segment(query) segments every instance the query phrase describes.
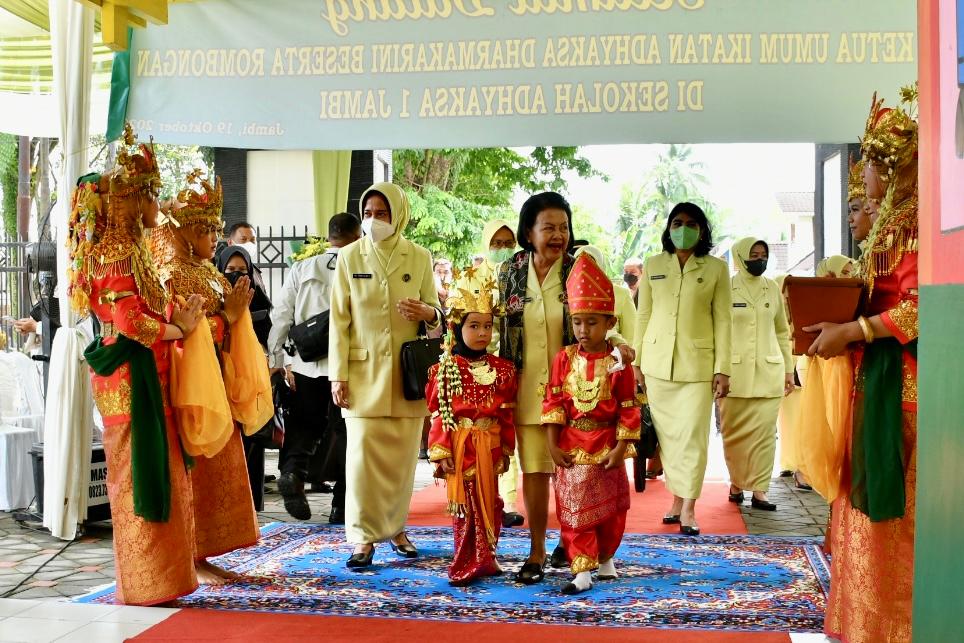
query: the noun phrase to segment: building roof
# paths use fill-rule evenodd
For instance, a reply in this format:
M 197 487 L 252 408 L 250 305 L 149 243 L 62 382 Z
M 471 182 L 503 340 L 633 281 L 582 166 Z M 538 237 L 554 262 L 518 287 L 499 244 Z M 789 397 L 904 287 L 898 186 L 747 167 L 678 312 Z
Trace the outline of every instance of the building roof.
M 815 210 L 814 203 L 814 192 L 778 192 L 774 194 L 781 211 L 785 213 L 806 213 L 813 214 Z

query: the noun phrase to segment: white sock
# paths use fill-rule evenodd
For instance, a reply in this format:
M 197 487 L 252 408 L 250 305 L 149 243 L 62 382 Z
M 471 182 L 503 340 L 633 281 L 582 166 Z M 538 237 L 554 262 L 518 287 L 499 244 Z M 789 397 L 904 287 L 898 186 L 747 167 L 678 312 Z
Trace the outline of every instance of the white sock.
M 602 563 L 601 562 L 598 572 L 599 576 L 616 577 L 617 575 L 616 569 L 614 563 L 614 558 Z
M 585 591 L 592 587 L 591 572 L 587 571 L 577 573 L 572 582 L 580 591 Z

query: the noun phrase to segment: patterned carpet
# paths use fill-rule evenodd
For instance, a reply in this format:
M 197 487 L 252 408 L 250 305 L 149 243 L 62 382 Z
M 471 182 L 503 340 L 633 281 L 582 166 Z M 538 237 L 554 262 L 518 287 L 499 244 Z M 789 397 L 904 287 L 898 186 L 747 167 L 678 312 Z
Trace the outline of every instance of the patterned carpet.
M 352 548 L 343 542 L 343 531 L 326 525 L 278 523 L 264 526 L 260 545 L 223 556 L 215 562 L 234 571 L 250 575 L 250 580 L 217 587 L 205 587 L 177 602 L 184 607 L 459 621 L 731 630 L 821 632 L 829 575 L 828 563 L 815 539 L 742 536 L 683 536 L 627 534 L 616 557 L 620 579 L 597 583 L 592 591 L 571 598 L 558 591 L 569 578 L 568 570 L 551 570 L 541 585 L 526 587 L 512 582 L 510 573 L 466 588 L 449 587 L 445 571 L 452 551 L 451 528 L 415 527 L 408 532 L 423 554 L 419 559 L 398 558 L 384 544 L 377 549 L 374 566 L 365 572 L 352 572 L 343 565 Z M 520 566 L 528 549 L 528 533 L 523 530 L 511 530 L 502 537 L 499 548 L 504 567 L 512 572 Z M 82 598 L 82 602 L 112 603 L 112 587 Z

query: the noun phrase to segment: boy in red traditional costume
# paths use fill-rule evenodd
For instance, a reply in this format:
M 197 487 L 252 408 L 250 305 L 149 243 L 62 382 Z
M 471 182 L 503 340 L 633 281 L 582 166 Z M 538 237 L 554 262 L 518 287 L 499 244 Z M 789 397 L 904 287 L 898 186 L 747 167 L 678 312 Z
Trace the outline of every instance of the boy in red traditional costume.
M 194 529 L 191 488 L 168 396 L 168 371 L 171 342 L 191 334 L 202 315 L 200 298 L 190 298 L 184 306 L 170 306 L 144 241 L 144 229 L 156 226 L 158 213 L 157 195 L 161 185 L 152 147 L 141 145 L 137 151 L 127 149 L 136 142 L 128 124 L 115 168 L 103 175 L 90 174 L 80 178 L 72 196 L 69 226 L 69 291 L 72 307 L 82 315 L 93 314 L 100 321 L 100 333 L 84 353 L 91 370 L 93 398 L 104 420 L 104 447 L 107 460 L 107 486 L 113 525 L 117 601 L 127 604 L 154 606 L 193 592 L 198 584 L 194 562 Z
M 517 390 L 516 372 L 512 362 L 488 353 L 496 308 L 493 303 L 497 293 L 492 282 L 482 286 L 476 295 L 460 288 L 457 295 L 448 299 L 448 346 L 439 364 L 432 367 L 426 389 L 426 397 L 432 421 L 429 437 L 429 459 L 438 464 L 446 479 L 449 512 L 453 515 L 455 552 L 449 571 L 450 585 L 465 586 L 477 578 L 500 574 L 502 570 L 496 558 L 496 548 L 502 523 L 503 502 L 498 495 L 497 476 L 506 470 L 509 457 L 515 450 L 514 408 Z
M 568 555 L 574 580 L 563 587 L 563 594 L 576 594 L 592 589 L 591 571 L 599 568 L 599 580 L 611 580 L 617 577 L 613 558 L 624 534 L 626 515 L 630 505 L 629 489 L 624 460 L 635 456 L 633 443 L 640 436 L 640 417 L 635 396 L 636 386 L 632 370 L 619 363 L 605 335 L 615 324 L 615 301 L 612 283 L 590 255 L 584 253 L 577 258 L 565 285 L 577 344 L 564 347 L 554 359 L 543 407 L 542 423 L 548 429 L 550 453 L 556 465 L 555 492 L 563 545 Z

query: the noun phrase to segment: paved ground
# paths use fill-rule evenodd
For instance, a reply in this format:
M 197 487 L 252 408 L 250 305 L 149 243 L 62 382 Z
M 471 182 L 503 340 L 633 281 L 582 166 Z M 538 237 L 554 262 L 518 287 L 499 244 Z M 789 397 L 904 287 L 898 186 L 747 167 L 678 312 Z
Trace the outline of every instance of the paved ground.
M 108 524 L 89 525 L 83 536 L 70 543 L 58 540 L 41 531 L 23 526 L 14 521 L 10 514 L 0 512 L 0 598 L 55 600 L 83 594 L 113 581 L 113 559 L 111 547 L 111 530 Z M 778 512 L 767 512 L 751 509 L 748 501 L 741 510 L 750 534 L 814 536 L 823 535 L 827 520 L 827 506 L 816 493 L 796 490 L 792 478 L 775 478 L 769 498 L 778 505 Z M 261 524 L 279 521 L 294 521 L 285 511 L 274 484 L 269 482 L 265 499 L 265 511 L 259 514 Z M 309 493 L 313 522 L 327 522 L 330 507 L 331 494 Z M 707 479 L 721 479 L 719 462 L 722 456 L 718 440 L 713 436 Z M 420 462 L 416 476 L 416 490 L 432 483 L 430 465 Z M 276 473 L 276 452 L 269 452 L 267 471 Z

